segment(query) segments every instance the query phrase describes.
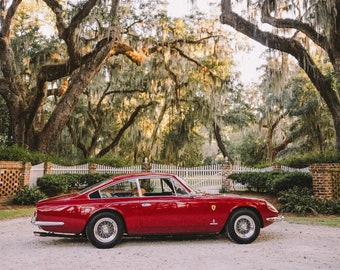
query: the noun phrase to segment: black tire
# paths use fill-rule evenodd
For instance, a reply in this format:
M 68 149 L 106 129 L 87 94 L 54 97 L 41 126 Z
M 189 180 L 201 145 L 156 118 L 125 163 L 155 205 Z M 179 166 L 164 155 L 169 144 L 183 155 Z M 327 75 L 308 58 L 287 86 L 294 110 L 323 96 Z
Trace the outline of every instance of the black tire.
M 114 213 L 104 212 L 98 214 L 91 218 L 89 222 L 86 227 L 86 235 L 91 244 L 98 248 L 104 249 L 113 247 L 121 241 L 123 236 L 124 230 L 124 224 L 122 218 L 118 215 Z
M 248 244 L 254 241 L 258 236 L 260 232 L 260 222 L 258 217 L 252 210 L 246 209 L 242 209 L 234 211 L 230 217 L 227 223 L 226 228 L 227 234 L 230 239 L 235 242 L 241 244 Z

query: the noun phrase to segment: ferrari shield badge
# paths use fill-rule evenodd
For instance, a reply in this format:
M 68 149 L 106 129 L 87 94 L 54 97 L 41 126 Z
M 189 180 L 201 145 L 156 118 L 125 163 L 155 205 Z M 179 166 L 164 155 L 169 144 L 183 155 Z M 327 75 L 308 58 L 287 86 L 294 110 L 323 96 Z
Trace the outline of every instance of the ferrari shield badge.
M 216 205 L 211 205 L 212 212 L 213 211 L 217 210 L 216 209 Z

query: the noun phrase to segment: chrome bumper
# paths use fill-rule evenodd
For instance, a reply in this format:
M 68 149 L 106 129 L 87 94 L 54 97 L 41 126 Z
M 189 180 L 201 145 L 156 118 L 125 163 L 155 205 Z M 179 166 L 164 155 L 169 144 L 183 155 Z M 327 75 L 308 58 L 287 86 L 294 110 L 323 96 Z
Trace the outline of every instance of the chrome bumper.
M 277 217 L 272 217 L 266 218 L 266 221 L 273 222 L 279 222 L 283 220 L 284 220 L 284 216 L 279 216 Z
M 31 220 L 31 222 L 32 224 L 40 227 L 41 226 L 63 226 L 64 224 L 64 222 L 60 222 L 56 221 L 55 222 L 51 221 L 36 221 L 36 216 L 33 216 Z

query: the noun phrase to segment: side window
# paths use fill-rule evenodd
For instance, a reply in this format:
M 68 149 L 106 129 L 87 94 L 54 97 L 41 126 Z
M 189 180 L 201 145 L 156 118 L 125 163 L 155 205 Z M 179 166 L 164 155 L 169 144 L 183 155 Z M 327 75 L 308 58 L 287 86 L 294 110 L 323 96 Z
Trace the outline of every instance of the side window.
M 139 181 L 141 189 L 145 190 L 144 196 L 166 196 L 183 194 L 187 194 L 186 190 L 176 181 L 171 178 L 152 178 L 148 179 L 139 179 Z
M 138 195 L 136 180 L 134 179 L 128 179 L 130 180 L 126 180 L 115 183 L 101 190 L 100 191 L 101 198 L 124 197 L 129 197 L 136 196 L 137 193 Z

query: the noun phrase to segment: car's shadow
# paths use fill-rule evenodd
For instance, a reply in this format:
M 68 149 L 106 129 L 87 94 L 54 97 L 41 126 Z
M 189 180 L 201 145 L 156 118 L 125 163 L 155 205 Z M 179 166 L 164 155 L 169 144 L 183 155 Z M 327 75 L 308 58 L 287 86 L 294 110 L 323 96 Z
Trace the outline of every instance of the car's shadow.
M 124 236 L 121 242 L 118 246 L 130 245 L 131 244 L 145 245 L 158 243 L 163 242 L 171 243 L 182 242 L 186 242 L 190 243 L 194 242 L 201 243 L 215 243 L 220 241 L 224 241 L 230 244 L 237 244 L 230 240 L 225 234 L 219 234 L 217 235 L 176 235 L 168 236 L 160 235 L 131 237 L 133 236 Z M 85 244 L 91 246 L 90 242 L 88 240 L 85 236 L 79 236 L 75 237 L 54 237 L 53 239 L 54 245 L 61 245 L 65 246 L 70 245 L 70 246 L 79 245 Z M 273 241 L 278 238 L 274 233 L 268 232 L 263 231 L 255 241 L 254 243 L 259 243 L 264 242 Z

